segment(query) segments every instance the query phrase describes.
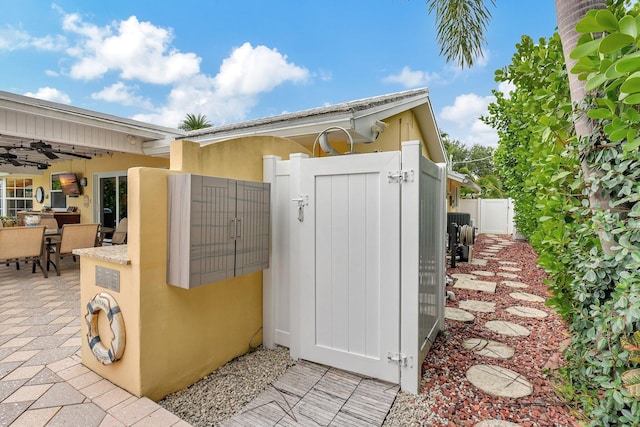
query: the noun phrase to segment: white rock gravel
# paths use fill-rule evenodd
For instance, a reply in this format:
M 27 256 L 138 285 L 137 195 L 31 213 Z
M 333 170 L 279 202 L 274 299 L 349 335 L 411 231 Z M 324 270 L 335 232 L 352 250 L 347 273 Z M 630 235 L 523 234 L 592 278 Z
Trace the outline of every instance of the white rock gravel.
M 289 356 L 288 348 L 279 347 L 274 350 L 268 350 L 261 347 L 255 351 L 236 358 L 189 387 L 165 397 L 158 404 L 195 427 L 202 426 L 216 426 L 240 410 L 295 363 Z

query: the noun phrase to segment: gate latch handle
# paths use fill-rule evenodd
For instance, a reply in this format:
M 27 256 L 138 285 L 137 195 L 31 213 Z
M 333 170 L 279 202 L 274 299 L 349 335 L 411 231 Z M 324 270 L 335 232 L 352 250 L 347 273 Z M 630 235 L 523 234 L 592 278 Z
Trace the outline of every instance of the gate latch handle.
M 298 198 L 295 198 L 291 200 L 297 202 L 298 208 L 298 215 L 297 217 L 299 222 L 303 222 L 304 220 L 304 207 L 309 205 L 309 197 L 308 195 L 300 194 Z

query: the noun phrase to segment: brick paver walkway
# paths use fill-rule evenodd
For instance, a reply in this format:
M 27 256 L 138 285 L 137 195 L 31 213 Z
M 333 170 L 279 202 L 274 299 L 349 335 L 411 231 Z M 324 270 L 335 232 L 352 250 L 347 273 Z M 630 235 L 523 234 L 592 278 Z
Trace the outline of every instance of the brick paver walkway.
M 80 326 L 81 312 L 78 264 L 69 257 L 63 261 L 62 275 L 58 277 L 54 272 L 45 279 L 37 268 L 35 274 L 31 274 L 31 265 L 21 265 L 19 272 L 14 265 L 0 265 L 0 426 L 84 426 L 188 426 L 190 425 L 147 398 L 138 398 L 97 375 L 82 365 L 80 355 L 81 337 Z

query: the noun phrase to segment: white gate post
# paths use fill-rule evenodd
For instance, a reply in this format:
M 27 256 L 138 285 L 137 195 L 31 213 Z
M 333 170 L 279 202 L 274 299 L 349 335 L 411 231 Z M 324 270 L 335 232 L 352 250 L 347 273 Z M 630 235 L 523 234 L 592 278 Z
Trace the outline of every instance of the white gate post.
M 507 234 L 513 236 L 514 232 L 514 213 L 515 215 L 513 199 L 512 198 L 508 198 L 508 217 Z
M 402 142 L 402 171 L 413 171 L 414 181 L 402 183 L 401 204 L 401 256 L 400 311 L 401 315 L 400 324 L 400 353 L 407 357 L 407 364 L 401 368 L 401 389 L 406 392 L 418 395 L 422 361 L 419 358 L 419 306 L 418 302 L 419 294 L 419 237 L 420 226 L 419 222 L 420 184 L 420 167 L 421 145 L 419 141 Z
M 274 260 L 288 254 L 274 253 L 274 245 L 270 243 L 269 268 L 263 271 L 263 326 L 262 330 L 263 338 L 263 345 L 267 348 L 271 349 L 275 348 L 274 336 L 275 332 L 275 312 L 276 308 L 275 301 L 277 294 L 274 284 L 278 282 L 274 265 Z M 263 157 L 263 181 L 271 184 L 270 201 L 271 210 L 270 215 L 270 227 L 271 231 L 270 236 L 273 241 L 274 233 L 280 232 L 274 228 L 274 218 L 277 218 L 282 207 L 278 205 L 276 196 L 278 189 L 276 186 L 276 163 L 282 159 L 279 156 L 267 155 Z
M 301 232 L 297 214 L 297 203 L 292 200 L 300 197 L 301 189 L 301 176 L 302 160 L 308 158 L 308 155 L 300 153 L 290 154 L 290 204 L 289 209 L 293 209 L 294 214 L 290 215 L 291 220 L 289 221 L 290 233 L 290 274 L 290 353 L 291 359 L 298 360 L 300 356 L 301 340 L 301 315 L 300 311 L 301 297 L 301 277 L 300 266 L 302 261 L 300 248 L 301 240 Z
M 448 167 L 446 163 L 437 164 L 440 170 L 439 177 L 441 181 L 439 192 L 439 209 L 440 215 L 438 219 L 440 235 L 439 240 L 441 244 L 438 252 L 439 256 L 437 262 L 438 267 L 437 272 L 441 286 L 439 286 L 440 292 L 437 297 L 444 303 L 438 305 L 439 309 L 438 318 L 438 330 L 443 331 L 445 326 L 444 321 L 444 304 L 446 288 L 446 252 L 447 218 L 447 177 L 446 172 Z

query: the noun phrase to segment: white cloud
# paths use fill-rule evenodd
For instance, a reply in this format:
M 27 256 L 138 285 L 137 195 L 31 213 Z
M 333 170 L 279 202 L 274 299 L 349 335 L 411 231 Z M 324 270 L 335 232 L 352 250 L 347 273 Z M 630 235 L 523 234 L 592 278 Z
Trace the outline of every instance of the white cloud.
M 34 37 L 22 30 L 9 26 L 5 26 L 4 28 L 0 28 L 0 51 L 12 51 L 30 48 L 32 47 L 42 51 L 56 51 L 63 50 L 66 45 L 66 39 L 62 36 L 56 36 Z
M 491 128 L 479 119 L 488 113 L 487 106 L 496 99 L 492 96 L 483 97 L 473 93 L 460 95 L 456 98 L 453 105 L 444 107 L 438 116 L 439 125 L 442 130 L 448 133 L 452 137 L 461 141 L 468 145 L 478 144 L 482 145 L 495 146 L 498 140 L 497 133 Z
M 66 93 L 62 92 L 57 89 L 49 87 L 38 88 L 38 91 L 34 93 L 30 92 L 24 93 L 25 96 L 27 96 L 50 101 L 55 102 L 66 104 L 71 104 L 71 99 Z
M 324 81 L 330 81 L 334 78 L 333 77 L 332 71 L 328 70 L 324 70 L 320 69 L 318 73 L 321 80 Z
M 135 106 L 147 109 L 153 109 L 153 104 L 147 99 L 140 96 L 136 96 L 135 93 L 136 88 L 126 85 L 122 82 L 118 82 L 98 92 L 91 94 L 92 99 L 101 100 L 109 102 L 113 102 L 128 106 Z
M 174 37 L 173 30 L 159 27 L 149 22 L 141 22 L 134 16 L 111 25 L 102 27 L 86 22 L 77 14 L 63 14 L 63 29 L 76 37 L 76 42 L 65 51 L 74 61 L 68 73 L 72 78 L 84 80 L 109 79 L 109 73 L 117 72 L 121 80 L 92 95 L 94 99 L 130 106 L 135 105 L 147 111 L 136 115 L 136 119 L 174 127 L 182 121 L 187 113 L 205 114 L 211 122 L 218 125 L 231 121 L 242 120 L 257 103 L 261 94 L 268 92 L 285 82 L 304 83 L 310 78 L 310 71 L 289 61 L 287 57 L 276 49 L 260 45 L 254 47 L 248 42 L 232 50 L 229 56 L 222 61 L 218 72 L 214 77 L 205 74 L 200 71 L 201 58 L 191 52 L 179 52 L 172 44 Z M 136 95 L 139 89 L 135 82 L 148 83 L 167 87 L 169 94 L 164 105 L 154 106 L 149 99 Z M 322 73 L 321 78 L 330 78 L 330 74 Z
M 398 83 L 408 88 L 412 88 L 421 86 L 425 86 L 431 83 L 431 82 L 439 79 L 438 73 L 430 73 L 419 70 L 411 70 L 410 66 L 406 66 L 397 74 L 393 74 L 388 76 L 383 79 L 383 82 L 388 83 Z
M 196 53 L 179 51 L 173 44 L 174 34 L 172 29 L 157 26 L 150 22 L 141 22 L 134 16 L 102 26 L 86 21 L 78 14 L 66 12 L 55 4 L 51 7 L 60 14 L 63 34 L 36 38 L 24 31 L 8 26 L 0 29 L 0 51 L 17 49 L 60 50 L 66 54 L 58 59 L 66 67 L 59 70 L 45 69 L 44 73 L 50 77 L 102 82 L 104 87 L 91 95 L 92 99 L 139 108 L 142 112 L 134 118 L 162 125 L 176 127 L 188 113 L 203 114 L 215 125 L 244 119 L 259 101 L 260 96 L 287 82 L 304 83 L 313 77 L 331 81 L 331 72 L 323 69 L 312 75 L 308 69 L 297 65 L 276 49 L 261 45 L 253 46 L 247 42 L 232 50 L 227 58 L 223 59 L 216 75 L 208 75 L 200 70 L 202 59 Z M 63 103 L 70 103 L 70 96 L 48 86 L 28 95 Z M 142 84 L 155 86 L 150 93 L 168 93 L 165 99 L 140 95 Z
M 487 66 L 490 59 L 490 50 L 483 50 L 481 55 L 475 58 L 474 67 L 485 67 Z
M 468 126 L 477 118 L 486 113 L 488 105 L 496 99 L 492 96 L 482 97 L 473 93 L 460 95 L 455 99 L 454 105 L 444 107 L 440 113 L 440 117 L 447 121 L 453 122 L 460 126 Z
M 288 81 L 297 83 L 307 81 L 310 75 L 309 71 L 292 63 L 287 62 L 287 58 L 276 50 L 263 46 L 252 47 L 248 42 L 236 49 L 223 61 L 218 74 L 213 77 L 199 74 L 174 85 L 168 97 L 166 105 L 150 113 L 136 115 L 134 119 L 154 122 L 175 127 L 182 121 L 187 113 L 204 114 L 212 124 L 217 125 L 243 120 L 252 108 L 257 104 L 260 94 L 271 91 L 277 86 Z
M 123 79 L 139 81 L 156 84 L 171 84 L 198 73 L 200 69 L 200 58 L 193 53 L 182 53 L 171 47 L 173 36 L 172 30 L 158 27 L 148 22 L 141 22 L 134 16 L 115 24 L 101 28 L 92 24 L 85 23 L 76 15 L 65 15 L 62 28 L 79 36 L 79 43 L 66 51 L 78 60 L 71 68 L 70 74 L 73 78 L 87 80 L 97 79 L 110 71 L 117 71 Z
M 500 82 L 498 86 L 498 91 L 504 94 L 505 99 L 510 99 L 511 93 L 511 92 L 515 91 L 516 87 L 511 81 L 506 81 L 508 82 Z
M 285 81 L 304 82 L 309 78 L 309 71 L 292 63 L 288 63 L 286 55 L 282 55 L 278 51 L 261 45 L 254 48 L 250 43 L 245 43 L 233 51 L 230 56 L 223 61 L 219 72 L 214 79 L 216 90 L 219 95 L 224 97 L 231 96 L 253 96 L 259 93 L 268 92 Z

